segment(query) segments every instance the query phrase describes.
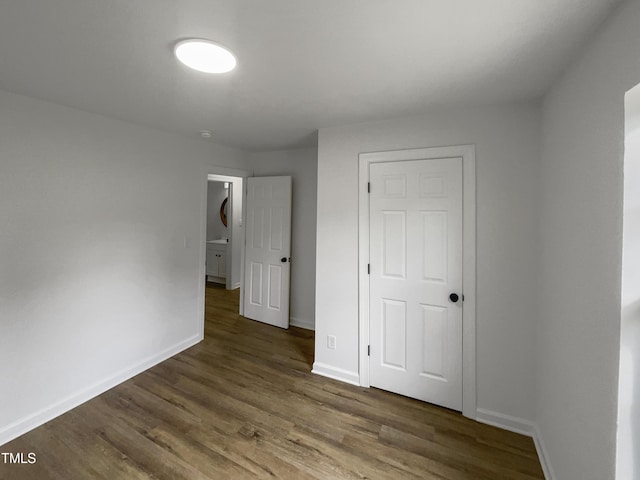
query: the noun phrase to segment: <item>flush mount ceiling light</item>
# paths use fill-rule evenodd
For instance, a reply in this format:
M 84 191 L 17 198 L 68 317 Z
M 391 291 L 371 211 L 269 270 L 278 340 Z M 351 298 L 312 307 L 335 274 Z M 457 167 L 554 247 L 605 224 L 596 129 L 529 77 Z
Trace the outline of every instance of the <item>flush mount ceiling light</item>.
M 174 50 L 175 55 L 182 63 L 191 68 L 206 73 L 223 73 L 228 72 L 234 69 L 237 62 L 235 57 L 229 50 L 222 46 L 211 41 L 203 39 L 187 39 L 177 43 Z

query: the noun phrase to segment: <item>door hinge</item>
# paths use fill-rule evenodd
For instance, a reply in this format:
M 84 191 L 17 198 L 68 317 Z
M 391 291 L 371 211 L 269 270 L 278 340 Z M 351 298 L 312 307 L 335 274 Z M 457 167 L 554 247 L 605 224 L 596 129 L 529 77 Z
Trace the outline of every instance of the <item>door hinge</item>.
M 368 345 L 367 350 L 367 355 L 370 356 L 370 345 Z
M 370 264 L 368 264 L 367 269 L 369 275 L 370 273 Z
M 372 192 L 371 191 L 371 186 L 370 182 L 368 182 L 367 189 L 368 193 Z

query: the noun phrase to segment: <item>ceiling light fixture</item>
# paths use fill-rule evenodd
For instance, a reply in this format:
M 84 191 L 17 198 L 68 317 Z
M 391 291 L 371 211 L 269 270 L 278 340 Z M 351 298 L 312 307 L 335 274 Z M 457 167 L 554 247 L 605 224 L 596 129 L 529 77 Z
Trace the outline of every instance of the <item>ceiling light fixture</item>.
M 208 139 L 212 137 L 212 132 L 209 130 L 203 130 L 199 132 L 200 136 L 205 139 Z
M 175 55 L 182 63 L 191 68 L 206 73 L 223 73 L 228 72 L 234 69 L 237 63 L 235 56 L 226 48 L 209 40 L 203 39 L 187 39 L 177 43 L 174 50 Z

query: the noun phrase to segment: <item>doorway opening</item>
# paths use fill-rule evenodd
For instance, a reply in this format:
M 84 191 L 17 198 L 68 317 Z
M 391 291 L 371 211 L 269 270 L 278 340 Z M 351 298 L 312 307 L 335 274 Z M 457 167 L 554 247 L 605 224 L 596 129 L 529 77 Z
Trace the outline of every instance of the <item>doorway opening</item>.
M 225 285 L 227 290 L 233 290 L 241 288 L 242 239 L 243 217 L 243 178 L 223 175 L 209 174 L 207 178 L 207 198 L 206 247 L 206 281 Z
M 202 194 L 199 300 L 201 319 L 201 338 L 204 338 L 206 289 L 215 285 L 229 291 L 238 290 L 238 314 L 251 319 L 285 328 L 289 325 L 289 298 L 291 247 L 291 218 L 292 178 L 288 176 L 272 177 L 254 177 L 248 172 L 220 167 L 209 167 L 204 178 Z
M 242 310 L 244 254 L 244 221 L 245 213 L 243 189 L 250 172 L 238 169 L 214 166 L 206 166 L 202 173 L 201 194 L 201 223 L 199 245 L 199 265 L 198 298 L 200 326 L 200 337 L 204 339 L 205 327 L 205 314 L 206 292 L 207 284 L 227 290 L 227 278 L 230 290 L 237 289 L 239 297 L 239 304 L 238 313 L 242 315 Z M 211 200 L 212 208 L 209 208 L 209 187 L 210 181 L 220 183 L 224 192 L 224 183 L 228 182 L 228 190 L 225 198 L 229 198 L 222 211 L 226 216 L 227 224 L 226 230 L 218 230 L 209 227 L 211 213 L 212 220 L 214 215 L 221 221 L 222 200 L 214 207 L 213 196 Z M 218 283 L 210 282 L 206 280 L 214 280 L 207 272 L 207 246 L 217 244 L 208 242 L 208 240 L 218 240 L 217 249 L 224 249 L 225 257 L 215 257 L 216 252 L 210 252 L 210 257 L 216 261 L 216 273 L 224 273 L 224 278 L 216 274 Z M 235 269 L 239 275 L 238 280 L 233 274 Z

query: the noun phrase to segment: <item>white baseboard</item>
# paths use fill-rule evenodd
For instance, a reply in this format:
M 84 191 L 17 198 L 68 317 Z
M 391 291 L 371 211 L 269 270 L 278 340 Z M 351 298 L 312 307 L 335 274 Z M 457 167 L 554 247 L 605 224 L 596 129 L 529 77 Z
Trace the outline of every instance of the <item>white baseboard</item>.
M 237 282 L 233 284 L 232 289 L 234 290 L 240 288 L 240 282 Z
M 290 317 L 290 325 L 292 326 L 301 328 L 309 330 L 315 330 L 315 325 L 313 321 L 306 319 L 302 319 L 294 317 Z
M 534 424 L 527 420 L 479 408 L 476 408 L 476 420 L 480 422 L 510 431 L 531 437 L 533 436 Z
M 344 369 L 337 368 L 326 364 L 315 362 L 313 365 L 312 373 L 320 375 L 354 385 L 360 386 L 360 381 L 358 372 L 349 371 Z
M 116 373 L 92 385 L 74 393 L 58 401 L 51 405 L 24 417 L 0 429 L 0 446 L 57 417 L 135 376 L 203 340 L 202 334 L 198 334 L 185 340 Z
M 537 425 L 533 422 L 519 418 L 479 408 L 476 411 L 476 419 L 477 421 L 520 434 L 532 437 L 543 472 L 546 480 L 553 480 L 555 479 L 547 451 L 542 440 L 541 433 Z
M 534 442 L 543 471 L 546 480 L 554 480 L 556 477 L 551 466 L 549 455 L 542 438 L 542 435 L 537 425 L 534 424 L 533 437 Z

